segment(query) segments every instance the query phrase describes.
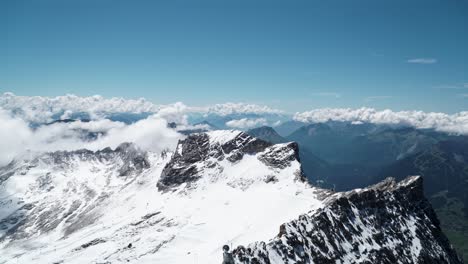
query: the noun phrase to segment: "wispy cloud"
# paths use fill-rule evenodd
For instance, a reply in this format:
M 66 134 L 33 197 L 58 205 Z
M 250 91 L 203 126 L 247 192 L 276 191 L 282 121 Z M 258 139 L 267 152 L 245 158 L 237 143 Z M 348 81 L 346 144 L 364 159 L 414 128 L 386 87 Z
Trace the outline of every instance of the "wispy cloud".
M 442 85 L 435 86 L 434 88 L 439 89 L 456 90 L 463 89 L 467 89 L 468 87 L 468 83 L 460 83 L 456 84 Z
M 315 92 L 317 93 L 312 93 L 313 96 L 318 96 L 329 97 L 340 98 L 341 96 L 341 94 L 340 93 L 332 92 Z
M 446 90 L 457 89 L 461 89 L 465 88 L 463 86 L 451 85 L 438 85 L 440 86 L 436 86 L 433 88 Z
M 412 58 L 407 60 L 407 63 L 422 64 L 433 64 L 437 63 L 437 59 L 433 58 Z
M 363 100 L 366 102 L 370 102 L 383 99 L 389 99 L 394 97 L 392 96 L 370 96 L 368 97 L 367 97 Z
M 32 129 L 27 122 L 17 117 L 13 117 L 8 111 L 0 109 L 0 150 L 0 166 L 6 165 L 13 159 L 19 155 L 45 152 L 61 150 L 74 150 L 81 149 L 98 150 L 107 147 L 115 148 L 122 143 L 127 142 L 132 142 L 142 149 L 156 152 L 160 152 L 166 149 L 174 149 L 177 144 L 178 140 L 184 137 L 173 129 L 168 128 L 167 121 L 156 114 L 128 125 L 121 122 L 111 121 L 106 119 L 94 120 L 87 122 L 57 123 L 49 125 L 45 125 Z M 89 140 L 84 137 L 88 132 L 98 132 L 102 135 L 94 140 Z

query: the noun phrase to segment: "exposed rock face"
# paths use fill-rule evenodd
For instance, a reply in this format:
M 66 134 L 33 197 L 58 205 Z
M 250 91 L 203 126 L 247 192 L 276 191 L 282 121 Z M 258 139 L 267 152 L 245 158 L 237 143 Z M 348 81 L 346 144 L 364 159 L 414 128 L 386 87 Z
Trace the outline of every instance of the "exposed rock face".
M 290 162 L 295 160 L 300 161 L 299 156 L 299 148 L 296 142 L 289 142 L 291 143 L 279 144 L 274 146 L 268 151 L 259 155 L 259 160 L 263 161 L 267 165 L 278 168 L 284 168 L 288 166 Z
M 328 198 L 324 207 L 312 213 L 301 215 L 298 219 L 281 225 L 279 235 L 268 242 L 258 242 L 251 244 L 247 247 L 240 246 L 234 251 L 237 263 L 372 263 L 462 263 L 447 239 L 440 229 L 439 222 L 430 204 L 423 196 L 422 178 L 414 176 L 397 183 L 391 178 L 369 188 L 342 193 L 337 193 Z
M 37 158 L 33 163 L 36 163 L 41 160 L 54 166 L 66 166 L 73 163 L 72 160 L 77 159 L 84 161 L 96 160 L 100 162 L 104 162 L 118 159 L 120 165 L 119 172 L 120 176 L 126 176 L 133 173 L 139 173 L 144 169 L 150 168 L 150 164 L 147 157 L 147 153 L 138 149 L 133 143 L 122 143 L 114 150 L 108 147 L 98 151 L 93 151 L 84 149 L 73 151 L 60 151 L 48 153 Z
M 297 143 L 292 143 L 273 145 L 268 142 L 253 137 L 245 133 L 238 131 L 214 131 L 207 133 L 201 133 L 191 134 L 185 139 L 180 141 L 175 152 L 172 157 L 171 161 L 166 165 L 162 172 L 161 177 L 157 185 L 160 190 L 166 190 L 169 188 L 178 186 L 184 183 L 188 183 L 193 182 L 200 178 L 205 168 L 211 168 L 216 167 L 219 162 L 226 160 L 232 163 L 240 161 L 244 155 L 254 155 L 258 154 L 258 159 L 269 166 L 279 168 L 284 168 L 288 166 L 292 160 L 299 160 Z M 221 140 L 218 140 L 222 133 L 226 133 Z M 222 170 L 222 166 L 218 169 Z

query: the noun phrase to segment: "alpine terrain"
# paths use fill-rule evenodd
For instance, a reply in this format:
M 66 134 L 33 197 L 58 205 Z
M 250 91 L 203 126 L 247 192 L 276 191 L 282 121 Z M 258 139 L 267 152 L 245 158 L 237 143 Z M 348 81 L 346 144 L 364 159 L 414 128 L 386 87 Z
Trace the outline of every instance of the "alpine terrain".
M 273 144 L 237 130 L 217 130 L 208 132 L 190 133 L 180 140 L 176 149 L 157 152 L 145 151 L 131 143 L 123 143 L 115 149 L 107 148 L 97 151 L 84 150 L 32 153 L 17 158 L 0 170 L 0 263 L 222 263 L 222 245 L 230 245 L 236 263 L 462 263 L 442 231 L 432 206 L 424 196 L 422 178 L 418 176 L 406 177 L 398 182 L 390 177 L 371 187 L 344 192 L 334 192 L 313 186 L 305 179 L 300 162 L 298 145 L 293 142 Z

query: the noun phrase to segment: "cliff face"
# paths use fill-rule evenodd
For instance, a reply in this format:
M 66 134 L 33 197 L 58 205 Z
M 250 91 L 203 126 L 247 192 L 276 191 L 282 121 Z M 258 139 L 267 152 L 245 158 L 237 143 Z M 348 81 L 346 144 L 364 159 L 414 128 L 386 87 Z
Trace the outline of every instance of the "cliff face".
M 298 162 L 299 158 L 299 152 L 297 144 L 294 142 L 274 145 L 270 143 L 239 131 L 215 131 L 208 133 L 197 133 L 189 135 L 186 139 L 180 141 L 171 159 L 164 168 L 157 186 L 160 191 L 164 191 L 172 188 L 173 189 L 185 183 L 189 185 L 201 178 L 203 175 L 207 175 L 209 171 L 220 172 L 218 173 L 211 173 L 214 180 L 224 169 L 223 163 L 231 164 L 235 164 L 242 160 L 245 155 L 255 156 L 259 163 L 263 163 L 269 167 L 280 170 L 290 166 L 291 162 Z M 302 171 L 299 171 L 300 175 L 302 179 Z
M 421 177 L 414 176 L 397 183 L 391 178 L 368 188 L 342 193 L 336 193 L 327 198 L 323 207 L 313 212 L 302 215 L 297 219 L 280 226 L 279 235 L 267 242 L 255 242 L 246 247 L 240 246 L 235 249 L 236 260 L 240 263 L 393 263 L 462 263 L 447 239 L 441 231 L 438 220 L 429 202 L 424 198 Z

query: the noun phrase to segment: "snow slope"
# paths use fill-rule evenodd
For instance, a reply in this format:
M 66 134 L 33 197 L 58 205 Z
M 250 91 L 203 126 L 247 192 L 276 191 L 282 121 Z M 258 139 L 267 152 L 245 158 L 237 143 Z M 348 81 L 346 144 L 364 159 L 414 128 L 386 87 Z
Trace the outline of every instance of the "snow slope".
M 301 168 L 296 156 L 297 146 L 291 143 L 271 146 L 239 131 L 215 131 L 205 134 L 195 134 L 180 142 L 175 152 L 154 153 L 141 151 L 132 144 L 126 144 L 114 150 L 61 152 L 47 153 L 14 162 L 0 170 L 0 263 L 221 263 L 221 248 L 225 243 L 233 246 L 269 239 L 278 234 L 280 225 L 296 218 L 299 214 L 315 210 L 323 206 L 322 198 L 325 191 L 312 187 L 301 178 Z M 189 181 L 179 183 L 174 172 L 193 173 Z M 161 184 L 163 175 L 167 184 Z M 191 157 L 189 161 L 179 157 Z M 203 146 L 207 149 L 197 153 Z

